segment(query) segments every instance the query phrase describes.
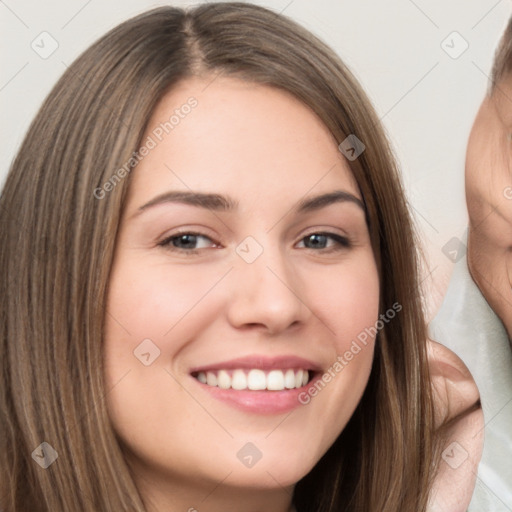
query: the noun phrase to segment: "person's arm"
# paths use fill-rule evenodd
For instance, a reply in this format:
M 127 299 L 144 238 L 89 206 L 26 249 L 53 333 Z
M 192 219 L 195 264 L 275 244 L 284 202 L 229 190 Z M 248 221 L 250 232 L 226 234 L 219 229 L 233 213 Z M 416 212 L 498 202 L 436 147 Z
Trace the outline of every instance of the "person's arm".
M 441 456 L 438 472 L 433 485 L 429 512 L 465 512 L 469 506 L 475 485 L 478 465 L 482 455 L 483 445 L 484 422 L 478 389 L 469 371 L 457 355 L 439 343 L 428 340 L 430 370 L 433 383 L 436 407 L 436 425 L 442 437 Z

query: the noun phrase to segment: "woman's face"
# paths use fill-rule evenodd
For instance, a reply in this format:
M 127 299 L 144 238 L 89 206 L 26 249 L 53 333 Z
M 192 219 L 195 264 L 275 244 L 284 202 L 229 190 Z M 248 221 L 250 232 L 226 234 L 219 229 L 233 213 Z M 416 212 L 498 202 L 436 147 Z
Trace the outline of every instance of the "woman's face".
M 221 480 L 223 487 L 266 488 L 290 487 L 311 470 L 344 428 L 360 399 L 368 380 L 373 358 L 374 340 L 365 330 L 378 320 L 379 282 L 359 189 L 332 136 L 311 110 L 286 93 L 273 88 L 223 77 L 185 80 L 165 96 L 154 113 L 144 140 L 151 137 L 156 144 L 135 168 L 122 220 L 110 282 L 105 345 L 109 415 L 137 475 L 147 481 L 201 485 L 210 492 Z M 180 108 L 193 96 L 198 103 L 192 108 Z M 165 125 L 174 114 L 173 125 Z

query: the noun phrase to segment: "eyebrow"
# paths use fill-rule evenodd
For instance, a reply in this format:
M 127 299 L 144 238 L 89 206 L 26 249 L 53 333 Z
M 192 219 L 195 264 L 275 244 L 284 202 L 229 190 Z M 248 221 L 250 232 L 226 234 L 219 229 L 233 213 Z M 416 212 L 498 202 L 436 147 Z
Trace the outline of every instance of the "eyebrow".
M 139 212 L 143 211 L 153 206 L 165 203 L 173 203 L 173 202 L 195 206 L 217 211 L 227 211 L 236 209 L 238 203 L 235 201 L 225 196 L 218 194 L 181 191 L 171 191 L 159 195 L 143 205 L 138 210 Z
M 159 195 L 143 205 L 138 209 L 137 214 L 154 206 L 166 203 L 180 203 L 194 206 L 216 211 L 231 211 L 237 208 L 238 202 L 233 199 L 223 195 L 211 193 L 204 193 L 189 191 L 171 191 Z M 355 204 L 364 212 L 366 212 L 365 204 L 360 199 L 348 191 L 337 190 L 329 193 L 319 195 L 301 200 L 294 209 L 298 213 L 305 213 L 321 209 L 335 203 L 342 203 L 347 202 Z
M 363 212 L 367 212 L 363 201 L 351 193 L 345 191 L 339 190 L 324 194 L 301 200 L 297 208 L 297 212 L 302 213 L 317 210 L 335 203 L 352 202 L 361 208 Z

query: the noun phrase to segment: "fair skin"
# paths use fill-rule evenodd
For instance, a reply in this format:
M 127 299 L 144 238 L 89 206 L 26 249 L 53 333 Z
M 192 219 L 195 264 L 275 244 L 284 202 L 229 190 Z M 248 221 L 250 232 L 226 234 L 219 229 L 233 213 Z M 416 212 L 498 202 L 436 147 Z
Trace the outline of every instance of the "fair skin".
M 507 76 L 497 84 L 493 94 L 484 100 L 475 120 L 468 144 L 466 160 L 466 193 L 469 218 L 468 264 L 472 277 L 482 292 L 489 304 L 502 321 L 507 331 L 509 339 L 512 339 L 512 182 L 511 159 L 512 107 L 512 77 Z
M 134 171 L 118 237 L 109 290 L 105 348 L 109 414 L 150 512 L 197 510 L 201 512 L 289 512 L 294 484 L 309 472 L 345 427 L 364 391 L 372 367 L 374 340 L 370 338 L 366 346 L 305 406 L 297 400 L 299 391 L 309 388 L 301 380 L 295 389 L 254 391 L 219 388 L 200 381 L 200 372 L 233 377 L 238 365 L 246 379 L 252 370 L 263 369 L 268 387 L 272 368 L 278 383 L 290 371 L 309 370 L 309 379 L 317 379 L 347 350 L 358 334 L 378 320 L 379 280 L 358 187 L 331 134 L 311 110 L 283 91 L 230 78 L 186 79 L 165 96 L 155 111 L 145 138 L 193 95 L 199 105 L 151 150 Z M 161 353 L 153 363 L 145 367 L 132 353 L 145 338 L 151 340 Z M 262 458 L 249 468 L 242 461 L 260 454 Z

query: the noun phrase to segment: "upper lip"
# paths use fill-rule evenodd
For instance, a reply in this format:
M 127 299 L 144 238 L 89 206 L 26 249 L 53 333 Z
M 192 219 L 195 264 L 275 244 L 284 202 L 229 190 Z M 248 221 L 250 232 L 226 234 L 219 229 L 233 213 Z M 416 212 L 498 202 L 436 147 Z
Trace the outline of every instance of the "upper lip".
M 259 369 L 263 370 L 282 369 L 298 369 L 309 370 L 315 372 L 320 371 L 321 367 L 317 364 L 304 358 L 292 355 L 285 355 L 272 357 L 261 355 L 252 355 L 206 365 L 191 368 L 190 373 L 213 371 L 225 369 Z

